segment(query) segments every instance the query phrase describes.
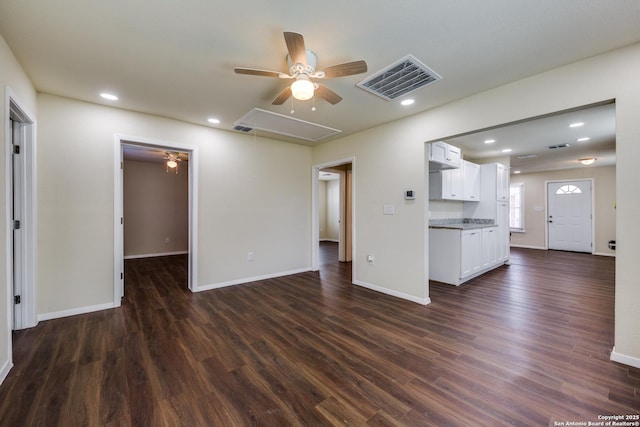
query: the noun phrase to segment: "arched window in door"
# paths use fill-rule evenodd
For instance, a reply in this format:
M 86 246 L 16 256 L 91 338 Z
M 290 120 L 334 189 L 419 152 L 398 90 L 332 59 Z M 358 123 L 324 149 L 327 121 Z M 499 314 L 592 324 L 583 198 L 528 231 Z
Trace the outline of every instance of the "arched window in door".
M 570 185 L 564 185 L 557 189 L 557 190 L 555 194 L 559 195 L 574 194 L 581 194 L 582 190 L 578 187 L 574 185 L 568 184 Z

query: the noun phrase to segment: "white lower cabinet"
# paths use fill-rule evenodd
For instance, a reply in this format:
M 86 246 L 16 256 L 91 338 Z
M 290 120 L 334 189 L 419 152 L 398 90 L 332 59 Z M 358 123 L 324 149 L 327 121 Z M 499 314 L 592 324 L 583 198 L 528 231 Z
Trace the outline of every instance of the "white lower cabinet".
M 464 230 L 456 229 L 429 228 L 429 279 L 453 285 L 459 285 L 470 279 L 499 266 L 505 262 L 499 258 L 499 227 L 488 227 Z
M 460 232 L 461 251 L 460 252 L 460 277 L 466 277 L 476 273 L 482 269 L 482 231 L 479 229 L 474 229 L 472 230 L 465 230 Z
M 499 236 L 498 231 L 498 227 L 491 227 L 482 229 L 482 268 L 486 268 L 498 263 L 498 242 Z

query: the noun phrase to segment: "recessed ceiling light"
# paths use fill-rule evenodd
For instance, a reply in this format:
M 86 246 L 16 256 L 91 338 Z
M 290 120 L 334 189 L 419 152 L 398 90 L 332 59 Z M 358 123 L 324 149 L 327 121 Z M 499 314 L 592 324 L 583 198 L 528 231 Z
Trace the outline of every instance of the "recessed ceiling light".
M 507 149 L 503 149 L 502 151 L 503 153 L 507 153 L 512 152 L 512 149 L 508 148 Z
M 584 142 L 590 140 L 590 138 L 588 137 L 581 137 L 583 138 L 579 138 L 578 137 L 577 142 Z
M 100 94 L 101 97 L 105 99 L 115 101 L 119 99 L 116 95 L 109 93 L 104 92 Z
M 585 158 L 577 160 L 584 165 L 592 165 L 596 160 L 596 158 Z
M 209 117 L 208 122 L 214 124 L 219 124 L 220 122 L 220 120 L 216 118 L 210 118 Z
M 516 174 L 520 174 L 522 172 L 519 170 L 517 170 L 512 173 Z
M 571 128 L 580 127 L 584 125 L 584 123 L 582 122 L 575 122 L 577 123 L 573 123 L 568 126 Z
M 496 142 L 495 139 L 488 139 L 483 142 L 486 144 L 492 144 Z
M 414 104 L 415 101 L 412 99 L 406 99 L 402 101 L 401 100 L 401 105 L 406 106 L 408 106 Z

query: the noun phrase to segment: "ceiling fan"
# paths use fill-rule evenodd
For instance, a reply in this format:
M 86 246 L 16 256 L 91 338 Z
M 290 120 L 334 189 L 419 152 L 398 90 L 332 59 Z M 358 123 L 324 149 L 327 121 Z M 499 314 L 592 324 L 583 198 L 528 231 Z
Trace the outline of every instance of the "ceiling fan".
M 361 60 L 335 65 L 316 71 L 317 55 L 312 51 L 305 48 L 303 35 L 292 32 L 283 32 L 288 51 L 287 59 L 289 66 L 289 74 L 281 72 L 238 67 L 234 68 L 235 73 L 295 80 L 292 84 L 281 91 L 273 101 L 272 105 L 281 105 L 292 96 L 299 100 L 307 100 L 317 95 L 334 105 L 343 99 L 339 94 L 325 86 L 312 81 L 310 79 L 322 79 L 348 76 L 367 72 L 367 65 L 365 61 Z

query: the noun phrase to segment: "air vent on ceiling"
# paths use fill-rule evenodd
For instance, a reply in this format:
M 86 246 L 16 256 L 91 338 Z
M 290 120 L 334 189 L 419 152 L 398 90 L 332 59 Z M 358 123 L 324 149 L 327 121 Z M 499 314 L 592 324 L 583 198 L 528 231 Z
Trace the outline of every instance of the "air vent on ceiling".
M 249 132 L 254 129 L 252 129 L 252 128 L 240 125 L 235 125 L 233 129 L 239 131 L 245 132 Z
M 546 148 L 551 149 L 566 148 L 570 146 L 570 145 L 566 143 L 562 144 L 551 145 Z
M 370 76 L 358 83 L 357 86 L 369 92 L 388 100 L 392 100 L 442 79 L 443 78 L 411 55 L 407 56 L 394 63 L 382 70 Z
M 341 133 L 339 130 L 280 114 L 271 112 L 258 108 L 254 108 L 234 123 L 234 129 L 246 132 L 255 129 L 261 131 L 277 134 L 313 142 Z

